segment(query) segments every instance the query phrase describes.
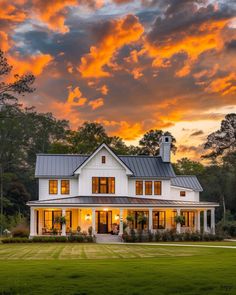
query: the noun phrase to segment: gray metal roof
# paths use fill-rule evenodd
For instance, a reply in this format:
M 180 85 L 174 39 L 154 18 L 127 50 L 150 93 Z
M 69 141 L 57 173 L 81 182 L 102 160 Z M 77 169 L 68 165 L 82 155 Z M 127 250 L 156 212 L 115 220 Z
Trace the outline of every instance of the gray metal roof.
M 76 206 L 74 207 L 82 206 L 82 207 L 94 205 L 95 206 L 125 206 L 129 207 L 136 206 L 140 207 L 141 206 L 145 206 L 168 207 L 176 207 L 180 206 L 184 207 L 193 206 L 197 207 L 218 206 L 218 203 L 206 202 L 198 202 L 182 201 L 170 200 L 150 199 L 146 198 L 126 197 L 127 196 L 119 197 L 95 196 L 76 196 L 78 197 L 64 198 L 60 198 L 52 200 L 48 200 L 34 201 L 28 202 L 28 205 L 35 206 L 51 206 L 49 205 L 56 206 L 56 205 L 63 206 Z
M 161 157 L 159 156 L 155 157 L 151 156 L 144 156 L 140 155 L 138 156 L 119 156 L 119 157 L 134 174 L 135 177 L 162 177 L 166 178 L 175 177 L 175 174 L 171 164 L 169 163 L 163 162 Z
M 201 185 L 196 176 L 192 175 L 183 175 L 179 176 L 175 176 L 177 177 L 171 179 L 171 185 L 174 186 L 190 189 L 194 190 L 195 191 L 203 191 L 203 189 Z
M 80 167 L 89 156 L 85 155 L 81 155 L 45 154 L 38 154 L 37 157 L 35 175 L 37 177 L 72 177 L 75 170 Z M 171 163 L 164 163 L 160 157 L 144 156 L 118 156 L 123 163 L 133 172 L 133 177 L 144 177 L 163 178 L 167 178 L 176 177 L 172 167 Z

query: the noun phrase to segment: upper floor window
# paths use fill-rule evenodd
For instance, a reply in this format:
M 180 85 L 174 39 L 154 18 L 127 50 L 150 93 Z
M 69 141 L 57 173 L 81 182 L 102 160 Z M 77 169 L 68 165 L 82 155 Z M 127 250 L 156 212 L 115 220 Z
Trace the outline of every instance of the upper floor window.
M 102 156 L 101 159 L 102 164 L 105 164 L 106 162 L 106 156 Z
M 180 195 L 181 197 L 185 197 L 186 196 L 186 192 L 184 191 L 180 191 Z
M 143 195 L 143 181 L 136 181 L 136 195 Z
M 154 195 L 161 195 L 161 183 L 162 185 L 161 181 L 154 181 Z
M 152 181 L 145 181 L 145 195 L 152 195 Z
M 115 178 L 113 177 L 92 177 L 92 193 L 95 194 L 114 194 L 115 192 Z
M 68 180 L 61 180 L 61 194 L 70 194 L 70 181 Z
M 58 192 L 58 180 L 49 180 L 49 194 L 57 194 Z

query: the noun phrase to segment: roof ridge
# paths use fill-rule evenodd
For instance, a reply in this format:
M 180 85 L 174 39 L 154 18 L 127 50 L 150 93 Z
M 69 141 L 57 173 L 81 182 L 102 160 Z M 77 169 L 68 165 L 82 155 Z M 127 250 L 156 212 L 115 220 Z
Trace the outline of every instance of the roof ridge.
M 84 156 L 88 157 L 91 155 L 85 154 L 54 154 L 46 153 L 48 154 L 44 153 L 38 153 L 35 155 L 40 156 Z
M 191 174 L 187 175 L 177 175 L 176 173 L 176 177 L 194 177 L 192 176 L 196 177 L 198 176 L 192 174 L 191 176 Z

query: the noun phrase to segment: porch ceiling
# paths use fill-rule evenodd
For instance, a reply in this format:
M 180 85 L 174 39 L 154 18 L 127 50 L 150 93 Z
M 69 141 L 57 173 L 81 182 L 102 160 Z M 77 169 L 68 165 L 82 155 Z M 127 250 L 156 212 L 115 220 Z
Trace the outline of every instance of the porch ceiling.
M 124 207 L 132 207 L 136 206 L 138 207 L 142 206 L 157 207 L 216 207 L 220 205 L 218 203 L 208 202 L 201 202 L 179 201 L 173 200 L 153 199 L 132 197 L 128 197 L 124 196 L 120 197 L 106 196 L 76 196 L 78 197 L 64 198 L 60 198 L 52 200 L 31 201 L 27 203 L 30 206 L 37 206 L 41 207 L 48 206 L 60 206 L 83 207 L 90 206 L 99 207 L 103 206 Z

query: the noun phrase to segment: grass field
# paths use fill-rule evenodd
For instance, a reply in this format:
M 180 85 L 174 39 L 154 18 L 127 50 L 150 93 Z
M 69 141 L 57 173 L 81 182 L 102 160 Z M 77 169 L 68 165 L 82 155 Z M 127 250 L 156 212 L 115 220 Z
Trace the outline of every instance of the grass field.
M 79 295 L 96 294 L 129 294 L 133 295 L 150 294 L 183 294 L 190 294 L 194 295 L 201 294 L 224 294 L 228 295 L 236 294 L 236 249 L 184 247 L 164 246 L 120 245 L 79 244 L 0 244 L 0 294 L 75 294 Z M 219 244 L 233 244 L 228 242 L 218 243 Z

